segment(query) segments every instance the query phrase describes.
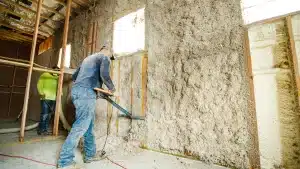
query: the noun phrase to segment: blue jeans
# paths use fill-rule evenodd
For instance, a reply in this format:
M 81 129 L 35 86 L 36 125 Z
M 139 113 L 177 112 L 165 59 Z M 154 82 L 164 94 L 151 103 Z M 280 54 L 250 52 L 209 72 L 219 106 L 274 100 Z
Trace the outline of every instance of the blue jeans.
M 84 137 L 84 143 L 85 159 L 88 159 L 94 157 L 96 153 L 96 149 L 95 138 L 93 131 L 94 127 L 95 112 L 96 98 L 96 94 L 93 89 L 84 88 L 84 87 L 77 86 L 72 88 L 71 96 L 76 109 L 76 119 L 72 126 L 71 130 L 66 139 L 63 145 L 61 150 L 60 155 L 58 162 L 58 167 L 65 167 L 72 164 L 74 156 L 74 151 L 78 144 L 81 137 Z
M 53 113 L 55 113 L 52 111 L 55 111 L 55 105 L 56 101 L 54 100 L 41 100 L 41 107 L 42 111 L 41 111 L 39 127 L 38 131 L 42 133 L 45 132 L 47 132 L 49 127 L 49 122 Z

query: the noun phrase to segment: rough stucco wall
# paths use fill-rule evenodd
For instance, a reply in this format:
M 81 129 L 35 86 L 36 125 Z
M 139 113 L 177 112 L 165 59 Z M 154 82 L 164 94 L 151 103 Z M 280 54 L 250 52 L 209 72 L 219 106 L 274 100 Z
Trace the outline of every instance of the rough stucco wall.
M 146 43 L 148 51 L 149 62 L 148 66 L 147 117 L 146 122 L 136 121 L 132 122 L 130 134 L 130 139 L 138 139 L 150 148 L 191 155 L 205 161 L 240 168 L 249 168 L 248 151 L 251 147 L 248 132 L 247 120 L 249 91 L 248 90 L 242 44 L 243 40 L 242 19 L 239 0 L 229 2 L 206 0 L 168 0 L 164 1 L 148 0 L 146 6 Z M 105 39 L 110 39 L 112 35 L 111 15 L 114 14 L 114 19 L 142 7 L 144 1 L 132 0 L 123 1 L 118 0 L 114 6 L 112 1 L 100 1 L 98 5 L 88 13 L 83 14 L 71 22 L 70 30 L 72 34 L 70 40 L 75 49 L 72 48 L 72 57 L 80 58 L 85 47 L 83 42 L 88 30 L 87 25 L 92 21 L 97 21 L 99 25 L 99 32 L 98 44 L 102 44 Z M 121 89 L 122 97 L 128 97 L 129 92 L 128 83 L 131 71 L 121 66 L 121 71 L 126 76 L 121 76 Z M 127 101 L 122 102 L 125 107 L 130 109 Z M 115 9 L 112 13 L 111 9 Z
M 156 148 L 181 152 L 198 156 L 201 160 L 239 168 L 249 168 L 247 153 L 250 143 L 247 128 L 248 99 L 249 95 L 246 76 L 245 59 L 243 55 L 243 38 L 242 21 L 240 7 L 240 1 L 213 1 L 209 0 L 161 1 L 149 0 L 147 8 L 148 30 L 148 54 L 149 58 L 148 73 L 147 124 L 148 129 L 147 140 L 147 145 Z

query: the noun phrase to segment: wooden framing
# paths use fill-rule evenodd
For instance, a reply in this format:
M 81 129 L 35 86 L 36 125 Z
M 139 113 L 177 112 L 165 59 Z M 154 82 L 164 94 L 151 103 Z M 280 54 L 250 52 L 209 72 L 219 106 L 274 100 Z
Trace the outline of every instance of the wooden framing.
M 19 4 L 9 0 L 3 0 L 4 2 L 9 4 L 12 5 L 13 5 L 22 9 L 28 12 L 30 12 L 36 14 L 37 14 L 37 12 L 28 7 L 23 6 Z M 42 15 L 39 17 L 42 18 L 50 20 L 54 22 L 62 22 L 60 21 L 54 20 L 49 17 Z
M 64 15 L 60 13 L 54 8 L 52 8 L 46 5 L 42 4 L 42 7 L 47 10 L 52 12 L 64 18 Z M 36 4 L 38 3 L 37 0 L 28 0 Z
M 25 15 L 22 15 L 11 10 L 3 7 L 3 6 L 0 5 L 0 11 L 1 11 L 12 14 L 21 18 L 22 20 L 31 21 L 31 19 Z M 55 31 L 55 29 L 49 25 L 45 23 L 41 23 L 40 26 L 44 26 L 52 30 L 53 31 Z
M 147 77 L 148 61 L 148 55 L 146 54 L 145 53 L 142 59 L 142 94 L 141 92 L 142 98 L 142 108 L 140 116 L 143 117 L 147 116 L 146 115 L 146 110 L 147 94 L 147 81 L 148 77 Z
M 19 141 L 22 142 L 24 141 L 24 135 L 26 120 L 28 106 L 28 102 L 30 89 L 31 78 L 33 67 L 36 46 L 37 40 L 38 31 L 40 19 L 41 14 L 41 10 L 42 2 L 44 0 L 39 0 L 38 2 L 36 16 L 35 26 L 33 39 L 32 44 L 30 59 L 30 66 L 28 72 L 26 87 L 24 99 L 23 109 L 21 127 L 20 132 L 20 136 Z
M 0 29 L 0 35 L 4 37 L 9 37 L 18 39 L 24 41 L 31 42 L 32 40 L 31 38 L 24 35 L 13 32 L 8 31 L 3 29 Z
M 71 6 L 72 0 L 68 0 L 67 2 L 67 6 L 65 20 L 63 36 L 63 40 L 62 47 L 63 53 L 61 59 L 61 66 L 59 79 L 58 86 L 56 102 L 55 114 L 54 121 L 53 131 L 53 135 L 56 136 L 58 135 L 59 115 L 61 108 L 61 102 L 62 90 L 64 71 L 65 68 L 64 68 L 66 49 L 68 33 L 69 25 L 69 21 L 71 10 Z
M 33 29 L 34 31 L 34 28 L 32 26 L 28 25 L 16 20 L 7 18 L 4 20 L 11 22 L 12 22 L 21 26 L 29 29 Z M 48 35 L 46 36 L 51 36 L 51 34 L 47 32 L 40 30 L 39 31 L 39 32 Z
M 250 49 L 249 37 L 248 33 L 248 29 L 244 29 L 244 57 L 245 55 L 247 74 L 248 84 L 250 92 L 250 97 L 248 101 L 248 114 L 250 121 L 247 123 L 249 123 L 249 127 L 248 131 L 249 131 L 252 142 L 251 143 L 251 147 L 248 156 L 249 156 L 250 164 L 250 169 L 256 169 L 260 168 L 260 161 L 259 146 L 258 135 L 257 116 L 256 118 L 255 98 L 254 87 L 252 69 L 252 63 Z
M 299 71 L 297 55 L 295 44 L 294 36 L 293 32 L 292 21 L 291 16 L 287 16 L 286 19 L 286 21 L 288 32 L 289 41 L 290 47 L 292 58 L 293 63 L 294 73 L 296 84 L 298 99 L 298 103 L 300 107 L 300 93 L 299 95 L 300 87 L 300 80 Z
M 14 87 L 12 87 L 10 89 L 10 94 L 8 108 L 8 112 L 7 114 L 8 118 L 11 110 L 11 106 L 12 98 L 14 90 Z M 15 82 L 16 68 L 16 66 L 14 66 L 13 69 L 13 74 L 12 83 L 11 81 L 12 86 L 14 86 Z M 17 59 L 19 56 L 19 48 L 18 46 L 17 53 Z
M 261 24 L 265 24 L 277 21 L 278 20 L 291 16 L 295 15 L 300 14 L 300 11 L 294 11 L 296 12 L 292 12 L 287 14 L 274 17 L 262 20 L 248 24 L 245 25 L 246 28 L 248 28 L 252 26 Z
M 27 34 L 33 36 L 33 33 L 28 31 L 26 31 L 22 29 L 20 29 L 15 26 L 4 23 L 0 21 L 0 25 L 2 25 L 8 28 L 13 29 L 20 32 L 21 33 Z M 46 39 L 46 36 L 40 35 L 38 35 L 38 38 L 43 39 L 43 40 Z

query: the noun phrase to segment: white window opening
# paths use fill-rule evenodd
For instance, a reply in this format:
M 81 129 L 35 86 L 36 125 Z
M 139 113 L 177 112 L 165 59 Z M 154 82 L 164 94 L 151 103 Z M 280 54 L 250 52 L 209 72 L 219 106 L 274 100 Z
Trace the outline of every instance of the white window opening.
M 244 21 L 245 24 L 249 24 L 255 22 L 267 19 L 284 15 L 288 14 L 293 12 L 300 11 L 300 0 L 242 0 L 242 9 L 243 13 Z
M 71 57 L 71 44 L 68 44 L 66 47 L 66 53 L 64 66 L 68 68 L 70 67 Z M 62 49 L 62 47 L 59 52 L 59 57 L 57 66 L 60 68 L 61 66 Z
M 114 52 L 117 56 L 130 54 L 141 50 L 144 50 L 145 46 L 145 22 L 144 9 L 146 8 L 142 8 L 119 19 L 114 23 L 113 44 L 113 48 Z

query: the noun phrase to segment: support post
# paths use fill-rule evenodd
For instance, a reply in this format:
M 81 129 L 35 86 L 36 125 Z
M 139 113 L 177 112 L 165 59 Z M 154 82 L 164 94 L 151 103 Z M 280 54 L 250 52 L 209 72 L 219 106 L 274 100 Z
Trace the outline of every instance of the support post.
M 16 70 L 16 66 L 14 66 L 13 69 L 13 74 L 12 83 L 10 89 L 10 94 L 8 108 L 8 117 L 9 117 L 11 109 L 12 98 L 13 96 L 15 82 Z M 19 58 L 19 48 L 18 46 L 17 53 L 17 58 Z
M 54 120 L 53 135 L 56 136 L 58 135 L 59 117 L 59 114 L 61 110 L 61 102 L 62 90 L 64 74 L 64 67 L 66 51 L 67 39 L 68 35 L 69 23 L 70 14 L 71 10 L 71 6 L 72 0 L 68 0 L 67 2 L 67 6 L 65 18 L 64 29 L 63 37 L 62 48 L 63 53 L 61 59 L 60 75 L 59 78 L 57 94 L 56 102 L 55 115 Z
M 296 84 L 297 89 L 298 103 L 300 106 L 300 84 L 298 62 L 296 49 L 295 44 L 294 36 L 293 32 L 292 21 L 291 16 L 287 16 L 289 17 L 286 17 L 286 24 L 287 24 L 289 40 L 291 53 L 292 55 L 292 59 L 294 71 L 294 73 Z
M 147 116 L 146 115 L 146 110 L 147 94 L 147 77 L 148 61 L 148 55 L 146 54 L 145 53 L 142 59 L 142 108 L 140 116 L 143 117 Z
M 29 94 L 30 90 L 30 86 L 32 73 L 33 67 L 34 59 L 36 48 L 37 39 L 38 35 L 39 22 L 40 22 L 41 11 L 42 1 L 44 0 L 39 0 L 38 2 L 36 16 L 35 26 L 33 39 L 31 51 L 30 60 L 30 66 L 28 72 L 26 87 L 24 99 L 23 108 L 22 120 L 21 124 L 20 135 L 19 141 L 22 142 L 24 141 L 24 133 L 26 121 L 28 105 Z
M 250 119 L 248 123 L 249 123 L 249 127 L 248 130 L 250 134 L 251 140 L 252 140 L 250 144 L 251 148 L 251 151 L 247 152 L 250 159 L 250 169 L 260 169 L 260 159 L 259 146 L 258 135 L 257 118 L 256 114 L 254 86 L 253 77 L 252 64 L 250 48 L 250 44 L 249 39 L 248 30 L 249 29 L 245 28 L 244 33 L 244 54 L 246 62 L 247 76 L 249 91 L 250 89 L 250 94 L 248 102 L 248 111 Z

